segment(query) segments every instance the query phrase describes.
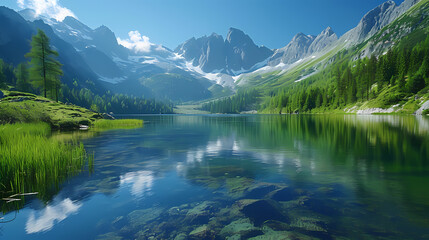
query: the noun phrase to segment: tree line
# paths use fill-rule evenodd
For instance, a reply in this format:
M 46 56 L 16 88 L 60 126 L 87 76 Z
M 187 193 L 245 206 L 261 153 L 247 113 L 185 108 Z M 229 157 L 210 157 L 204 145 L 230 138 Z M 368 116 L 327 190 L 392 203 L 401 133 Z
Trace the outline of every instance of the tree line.
M 254 89 L 250 90 L 240 91 L 233 96 L 218 100 L 209 102 L 202 105 L 202 110 L 208 111 L 211 113 L 239 113 L 242 111 L 250 110 L 252 105 L 256 104 L 260 95 L 258 91 Z
M 350 54 L 346 51 L 340 52 L 334 57 L 335 61 L 323 71 L 303 82 L 296 83 L 292 86 L 278 90 L 262 107 L 273 112 L 308 112 L 316 108 L 327 108 L 334 109 L 358 102 L 361 102 L 377 98 L 384 91 L 389 93 L 384 96 L 383 103 L 387 105 L 395 104 L 408 96 L 415 94 L 429 86 L 429 35 L 425 40 L 417 44 L 413 48 L 392 49 L 377 57 L 373 55 L 368 58 L 360 59 L 353 61 L 350 60 Z

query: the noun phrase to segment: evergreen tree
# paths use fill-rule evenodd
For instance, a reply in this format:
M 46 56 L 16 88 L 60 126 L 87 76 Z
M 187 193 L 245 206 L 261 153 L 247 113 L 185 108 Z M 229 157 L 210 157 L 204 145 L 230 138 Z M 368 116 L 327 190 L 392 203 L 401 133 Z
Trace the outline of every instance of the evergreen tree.
M 30 77 L 36 87 L 39 87 L 43 89 L 44 97 L 47 97 L 47 91 L 58 91 L 59 88 L 58 85 L 59 78 L 63 73 L 61 69 L 61 63 L 54 57 L 58 57 L 58 53 L 56 51 L 52 50 L 49 43 L 49 39 L 43 31 L 39 29 L 37 35 L 33 36 L 31 44 L 32 47 L 30 52 L 25 56 L 31 58 Z
M 15 74 L 17 81 L 16 86 L 17 90 L 25 92 L 30 92 L 31 90 L 31 85 L 29 81 L 29 75 L 28 68 L 26 63 L 20 63 L 15 70 Z
M 4 63 L 2 59 L 0 59 L 0 89 L 2 89 L 7 88 L 6 77 L 4 73 Z
M 419 73 L 409 79 L 407 83 L 407 88 L 410 93 L 416 93 L 422 89 L 423 89 L 425 85 L 425 81 L 423 75 L 424 74 Z

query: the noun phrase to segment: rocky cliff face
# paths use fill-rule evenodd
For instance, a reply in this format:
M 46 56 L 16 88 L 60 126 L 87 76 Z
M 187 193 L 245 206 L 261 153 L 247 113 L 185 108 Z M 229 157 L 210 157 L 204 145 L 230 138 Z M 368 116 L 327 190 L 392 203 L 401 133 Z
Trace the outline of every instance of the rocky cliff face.
M 283 48 L 276 50 L 273 56 L 270 58 L 269 65 L 275 66 L 281 63 L 286 64 L 291 64 L 295 62 L 316 52 L 318 52 L 337 41 L 337 36 L 329 26 L 328 28 L 321 32 L 318 36 L 306 35 L 302 33 L 298 33 L 291 41 L 290 43 Z
M 188 61 L 192 62 L 193 66 L 201 68 L 204 72 L 221 72 L 234 75 L 240 72 L 248 70 L 252 68 L 256 64 L 263 61 L 272 55 L 272 51 L 265 47 L 256 45 L 250 37 L 240 30 L 231 27 L 225 40 L 221 36 L 214 33 L 209 36 L 205 36 L 197 39 L 193 38 L 178 46 L 175 50 L 176 53 L 184 57 Z
M 370 11 L 362 18 L 357 26 L 345 34 L 341 37 L 340 41 L 345 42 L 349 45 L 357 44 L 362 42 L 370 38 L 384 27 L 391 23 L 397 18 L 404 13 L 411 7 L 416 4 L 420 0 L 406 0 L 399 6 L 393 1 L 387 1 Z

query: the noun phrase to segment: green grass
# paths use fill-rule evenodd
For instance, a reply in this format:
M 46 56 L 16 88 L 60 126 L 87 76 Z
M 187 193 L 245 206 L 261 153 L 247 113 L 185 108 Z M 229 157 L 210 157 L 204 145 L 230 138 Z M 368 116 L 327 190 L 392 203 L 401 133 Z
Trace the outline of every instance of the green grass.
M 84 108 L 73 105 L 69 105 L 57 102 L 31 94 L 18 92 L 5 92 L 6 97 L 0 100 L 0 124 L 15 123 L 23 123 L 46 122 L 50 124 L 53 129 L 78 129 L 80 125 L 89 125 L 96 120 L 103 117 L 99 114 Z
M 138 128 L 143 126 L 143 120 L 133 119 L 125 119 L 111 120 L 101 119 L 93 122 L 92 127 L 92 129 L 96 129 L 94 130 L 100 129 L 104 130 L 109 129 L 115 129 L 119 128 L 124 129 L 134 128 Z
M 46 123 L 34 123 L 32 124 L 12 124 L 0 125 L 0 195 L 2 198 L 18 193 L 39 192 L 38 197 L 42 199 L 47 199 L 49 190 L 50 191 L 56 187 L 67 178 L 81 171 L 87 160 L 92 161 L 92 157 L 87 154 L 82 143 L 78 144 L 75 140 L 66 142 L 50 137 L 51 133 L 51 127 Z M 4 202 L 0 202 L 3 211 L 7 210 L 7 205 L 3 205 Z

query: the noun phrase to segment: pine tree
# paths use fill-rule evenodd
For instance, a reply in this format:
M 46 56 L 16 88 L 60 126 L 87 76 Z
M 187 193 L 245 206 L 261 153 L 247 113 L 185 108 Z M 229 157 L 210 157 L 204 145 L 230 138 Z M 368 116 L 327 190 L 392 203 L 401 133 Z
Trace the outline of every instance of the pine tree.
M 58 85 L 59 78 L 63 73 L 61 69 L 61 63 L 54 57 L 58 57 L 58 53 L 56 51 L 52 50 L 49 43 L 49 39 L 43 31 L 39 29 L 37 35 L 33 36 L 31 44 L 32 47 L 30 52 L 25 56 L 31 58 L 30 77 L 36 87 L 39 87 L 43 89 L 44 97 L 47 97 L 47 92 L 50 91 L 58 91 L 59 88 Z M 57 96 L 57 92 L 55 93 Z
M 22 63 L 18 65 L 14 72 L 17 80 L 16 87 L 19 91 L 28 92 L 32 91 L 31 90 L 31 85 L 29 81 L 29 75 L 28 68 L 26 63 Z
M 2 59 L 0 59 L 0 89 L 2 89 L 7 88 L 6 77 L 4 73 L 4 63 Z
M 422 89 L 424 88 L 425 84 L 424 78 L 422 73 L 419 72 L 419 73 L 415 75 L 408 80 L 407 85 L 408 91 L 412 93 L 416 93 Z

